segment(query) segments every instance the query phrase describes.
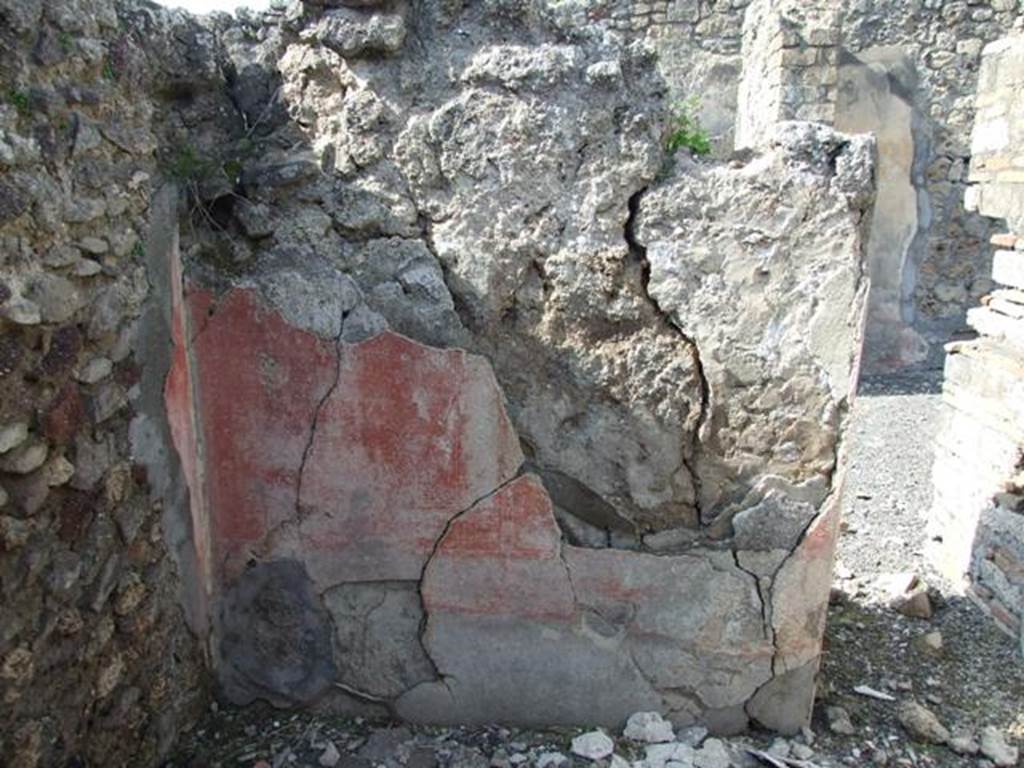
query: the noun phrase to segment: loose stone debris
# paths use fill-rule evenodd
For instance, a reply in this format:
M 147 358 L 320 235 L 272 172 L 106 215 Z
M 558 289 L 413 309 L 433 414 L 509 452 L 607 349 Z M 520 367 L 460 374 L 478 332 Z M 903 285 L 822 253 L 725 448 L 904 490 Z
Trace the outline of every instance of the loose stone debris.
M 980 741 L 980 752 L 997 766 L 1007 767 L 1017 765 L 1019 757 L 1019 747 L 1008 745 L 1002 732 L 991 726 L 987 726 L 982 731 Z
M 571 746 L 572 754 L 595 761 L 610 756 L 614 750 L 614 743 L 610 737 L 602 731 L 599 730 L 583 734 L 573 739 Z
M 874 689 L 868 686 L 861 685 L 856 687 L 853 689 L 855 693 L 884 701 L 895 701 L 895 698 L 883 692 Z
M 950 732 L 939 721 L 935 714 L 926 707 L 915 701 L 905 701 L 900 706 L 898 712 L 899 721 L 906 731 L 915 739 L 936 744 L 945 744 L 950 738 Z
M 623 736 L 629 740 L 645 743 L 652 743 L 671 742 L 675 738 L 673 726 L 668 722 L 657 712 L 639 712 L 631 716 L 627 721 Z

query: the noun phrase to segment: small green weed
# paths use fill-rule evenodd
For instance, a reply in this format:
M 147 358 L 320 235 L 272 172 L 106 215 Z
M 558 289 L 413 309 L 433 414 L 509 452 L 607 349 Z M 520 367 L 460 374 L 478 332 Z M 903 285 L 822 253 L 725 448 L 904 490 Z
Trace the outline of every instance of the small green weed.
M 104 79 L 110 82 L 115 82 L 118 78 L 118 73 L 110 59 L 104 60 L 104 62 L 101 74 Z
M 216 169 L 216 164 L 212 161 L 201 156 L 192 145 L 182 145 L 166 163 L 164 170 L 166 176 L 182 183 L 197 183 L 209 177 Z
M 696 97 L 691 97 L 683 101 L 678 102 L 673 108 L 670 122 L 670 132 L 666 141 L 666 149 L 671 155 L 681 149 L 688 149 L 693 155 L 702 156 L 711 154 L 712 148 L 709 134 L 700 124 L 698 116 L 701 101 Z
M 235 184 L 241 176 L 244 169 L 241 161 L 237 159 L 233 158 L 223 162 L 222 170 L 232 184 Z
M 8 92 L 8 102 L 15 108 L 19 115 L 24 117 L 31 114 L 32 109 L 30 96 L 26 92 L 13 89 Z
M 65 54 L 69 54 L 72 50 L 74 46 L 74 41 L 72 35 L 66 31 L 62 31 L 58 37 L 58 43 L 64 53 Z

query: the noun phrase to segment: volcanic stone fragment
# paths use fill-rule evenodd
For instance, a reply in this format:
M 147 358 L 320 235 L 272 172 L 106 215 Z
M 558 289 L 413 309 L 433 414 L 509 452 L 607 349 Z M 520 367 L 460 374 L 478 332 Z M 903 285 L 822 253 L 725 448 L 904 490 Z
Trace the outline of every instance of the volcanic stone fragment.
M 944 744 L 950 740 L 950 733 L 932 711 L 915 701 L 906 701 L 899 707 L 897 715 L 900 723 L 909 734 L 916 740 L 938 744 Z

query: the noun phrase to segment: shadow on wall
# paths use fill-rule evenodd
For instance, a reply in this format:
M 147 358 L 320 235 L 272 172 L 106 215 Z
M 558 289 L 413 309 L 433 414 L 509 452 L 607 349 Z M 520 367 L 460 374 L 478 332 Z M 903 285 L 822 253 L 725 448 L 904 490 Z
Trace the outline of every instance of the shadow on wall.
M 981 216 L 966 213 L 958 187 L 948 182 L 965 182 L 967 158 L 940 155 L 951 146 L 946 129 L 922 110 L 916 63 L 902 46 L 875 47 L 855 54 L 844 51 L 840 63 L 836 127 L 842 131 L 875 133 L 878 141 L 878 194 L 868 246 L 871 280 L 864 358 L 866 375 L 902 369 L 941 369 L 943 361 L 942 345 L 963 328 L 969 299 L 965 287 L 965 272 L 985 276 L 990 258 L 983 244 L 990 226 Z M 946 253 L 953 246 L 944 240 L 945 234 L 932 231 L 935 204 L 947 208 L 954 205 L 960 212 L 953 217 L 964 230 L 956 234 L 956 254 Z

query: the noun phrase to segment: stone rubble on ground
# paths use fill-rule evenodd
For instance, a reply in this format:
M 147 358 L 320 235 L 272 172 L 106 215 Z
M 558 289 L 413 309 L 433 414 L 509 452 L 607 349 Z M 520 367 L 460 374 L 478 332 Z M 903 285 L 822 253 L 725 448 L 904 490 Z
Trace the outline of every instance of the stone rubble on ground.
M 668 722 L 657 712 L 639 712 L 629 717 L 623 732 L 625 738 L 634 741 L 648 743 L 657 743 L 674 741 L 675 736 L 672 724 Z
M 955 729 L 946 745 L 954 752 L 961 755 L 975 755 L 980 751 L 980 746 L 977 739 L 968 731 L 960 729 Z
M 914 643 L 915 647 L 929 654 L 941 654 L 944 648 L 944 643 L 942 634 L 938 631 L 930 631 L 915 638 Z
M 856 733 L 856 729 L 854 727 L 849 714 L 845 708 L 838 706 L 832 706 L 827 708 L 826 712 L 828 719 L 830 729 L 833 733 L 850 736 Z
M 1002 732 L 992 726 L 988 726 L 982 729 L 980 741 L 980 750 L 983 755 L 991 760 L 997 767 L 1004 768 L 1017 765 L 1019 758 L 1019 748 L 1008 745 Z
M 731 754 L 724 742 L 716 738 L 710 738 L 705 741 L 701 748 L 694 753 L 693 764 L 695 768 L 728 768 L 732 765 Z
M 536 764 L 537 768 L 558 768 L 568 762 L 568 758 L 560 752 L 541 752 L 536 759 Z
M 924 751 L 938 749 L 952 759 L 937 765 L 957 765 L 960 757 L 979 756 L 978 768 L 1008 768 L 1018 764 L 1018 748 L 1009 744 L 1003 732 L 993 727 L 982 729 L 980 740 L 971 731 L 958 728 L 950 736 L 935 715 L 914 701 L 901 702 L 896 708 L 910 735 L 884 737 L 869 727 L 851 728 L 823 752 L 814 747 L 821 742 L 809 727 L 794 737 L 771 737 L 767 734 L 706 738 L 706 730 L 697 727 L 681 727 L 671 740 L 649 744 L 624 734 L 649 731 L 646 726 L 659 722 L 649 717 L 650 712 L 635 713 L 629 720 L 635 729 L 625 729 L 617 740 L 601 728 L 584 732 L 559 731 L 511 731 L 501 727 L 443 729 L 374 725 L 359 718 L 341 727 L 293 714 L 294 736 L 282 739 L 271 749 L 260 747 L 253 742 L 265 730 L 255 725 L 245 726 L 246 749 L 234 751 L 239 760 L 203 763 L 203 768 L 262 768 L 319 765 L 323 768 L 841 768 L 862 765 L 890 766 L 892 768 L 935 766 L 935 752 Z M 273 733 L 283 730 L 277 719 L 270 730 Z M 887 702 L 871 701 L 871 706 L 890 706 Z M 664 735 L 661 725 L 654 729 L 658 736 Z M 179 768 L 173 761 L 167 768 Z
M 614 743 L 608 735 L 599 729 L 578 736 L 572 740 L 571 750 L 573 754 L 595 761 L 610 756 L 614 749 Z
M 340 761 L 342 756 L 333 742 L 328 742 L 326 747 L 320 756 L 318 761 L 320 766 L 327 768 L 335 768 Z
M 886 580 L 889 593 L 889 606 L 894 610 L 908 617 L 927 619 L 933 615 L 933 609 L 928 592 L 928 585 L 914 573 L 900 573 L 893 575 Z
M 950 732 L 939 720 L 937 716 L 929 709 L 916 701 L 908 700 L 900 704 L 898 712 L 898 719 L 911 737 L 917 740 L 941 745 L 947 743 L 950 738 Z

